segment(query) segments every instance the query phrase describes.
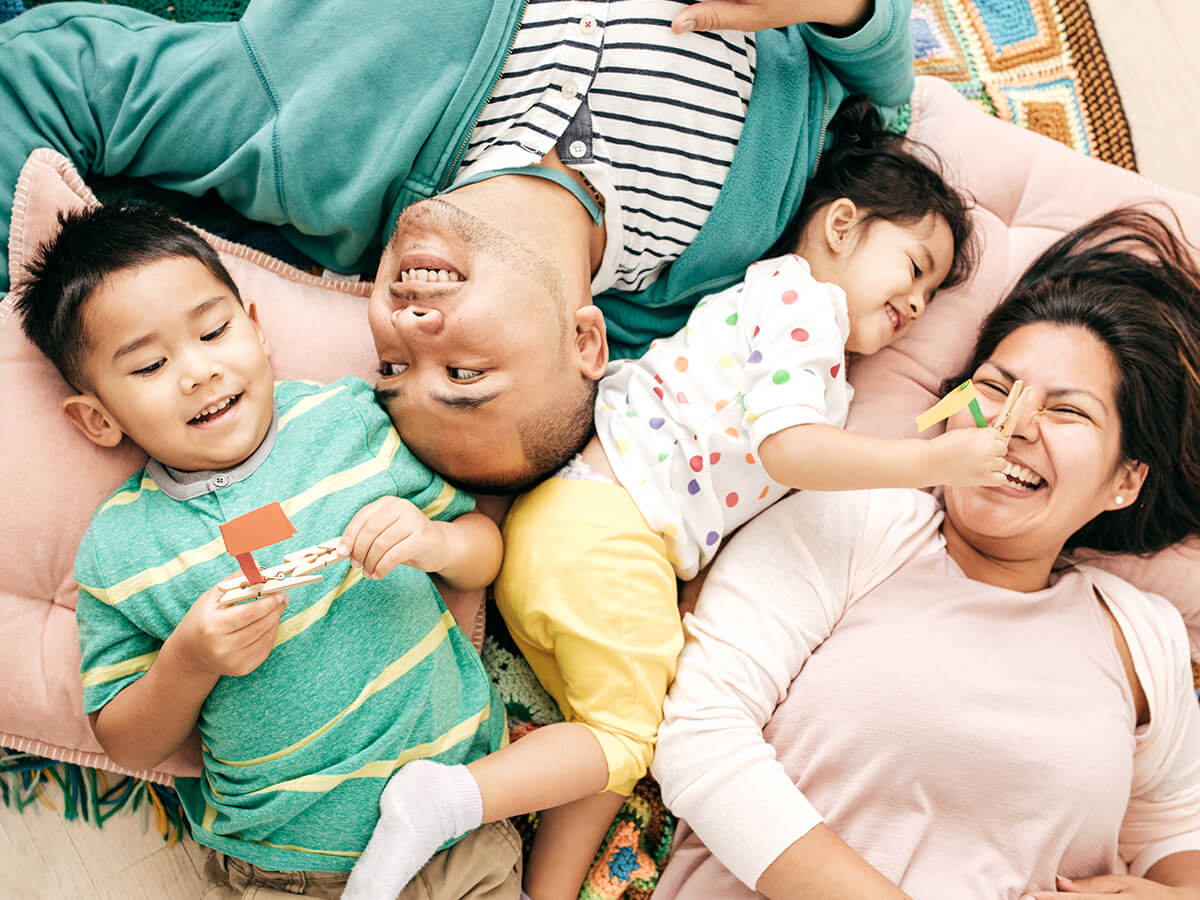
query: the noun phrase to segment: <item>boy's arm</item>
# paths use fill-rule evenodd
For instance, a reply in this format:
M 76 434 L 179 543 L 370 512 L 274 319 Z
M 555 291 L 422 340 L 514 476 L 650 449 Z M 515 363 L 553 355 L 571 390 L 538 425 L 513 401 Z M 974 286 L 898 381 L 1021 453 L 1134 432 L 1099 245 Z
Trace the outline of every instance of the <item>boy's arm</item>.
M 224 607 L 216 605 L 220 593 L 215 586 L 199 598 L 162 646 L 146 674 L 118 692 L 107 704 L 89 717 L 97 740 L 114 761 L 129 769 L 140 770 L 157 766 L 181 745 L 196 724 L 203 704 L 221 675 L 245 675 L 259 666 L 273 649 L 276 629 L 287 599 L 283 593 L 261 597 L 246 603 Z
M 367 577 L 382 578 L 398 565 L 405 564 L 440 576 L 450 587 L 460 590 L 471 590 L 485 587 L 494 580 L 499 571 L 503 550 L 499 529 L 491 519 L 479 512 L 469 512 L 451 521 L 432 521 L 410 501 L 389 495 L 366 505 L 352 518 L 343 534 L 339 550 L 350 556 L 353 565 L 361 566 Z
M 767 437 L 760 444 L 758 454 L 768 475 L 777 482 L 793 488 L 808 490 L 851 490 L 877 488 L 917 488 L 935 485 L 997 485 L 1005 483 L 1004 469 L 1007 440 L 994 428 L 962 428 L 950 431 L 932 440 L 883 438 L 850 432 L 825 424 L 807 424 L 786 428 Z

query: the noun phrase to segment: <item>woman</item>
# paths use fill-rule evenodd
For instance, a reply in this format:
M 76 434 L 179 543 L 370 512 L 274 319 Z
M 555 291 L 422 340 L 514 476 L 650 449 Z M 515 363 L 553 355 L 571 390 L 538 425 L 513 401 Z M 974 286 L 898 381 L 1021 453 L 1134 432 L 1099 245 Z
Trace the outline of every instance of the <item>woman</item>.
M 1008 447 L 1008 487 L 946 489 L 944 505 L 914 490 L 793 495 L 748 524 L 715 562 L 689 625 L 653 768 L 668 805 L 686 821 L 655 898 L 750 896 L 752 887 L 771 898 L 1010 898 L 1123 894 L 1146 898 L 1200 897 L 1200 715 L 1192 692 L 1185 629 L 1175 608 L 1106 573 L 1061 562 L 1062 551 L 1079 546 L 1130 552 L 1154 552 L 1200 529 L 1200 277 L 1181 243 L 1153 215 L 1129 210 L 1110 213 L 1068 235 L 1045 252 L 984 324 L 969 371 L 990 419 L 1018 378 L 1032 391 Z M 974 427 L 965 412 L 948 427 Z

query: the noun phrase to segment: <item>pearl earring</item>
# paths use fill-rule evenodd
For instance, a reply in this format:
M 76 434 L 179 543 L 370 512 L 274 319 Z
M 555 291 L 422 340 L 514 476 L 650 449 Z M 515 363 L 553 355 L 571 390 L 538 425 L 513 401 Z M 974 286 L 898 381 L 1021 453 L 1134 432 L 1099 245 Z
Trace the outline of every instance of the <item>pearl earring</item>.
M 1124 504 L 1124 498 L 1119 495 L 1114 498 L 1115 504 L 1119 506 Z

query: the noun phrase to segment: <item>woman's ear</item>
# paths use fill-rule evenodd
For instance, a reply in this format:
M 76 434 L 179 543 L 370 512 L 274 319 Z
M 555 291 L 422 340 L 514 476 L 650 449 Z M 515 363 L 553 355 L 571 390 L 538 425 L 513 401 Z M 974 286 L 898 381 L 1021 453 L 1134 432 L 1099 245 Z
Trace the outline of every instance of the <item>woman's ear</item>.
M 824 235 L 831 252 L 839 254 L 849 246 L 848 238 L 853 227 L 858 219 L 858 210 L 853 201 L 846 197 L 842 197 L 829 204 L 825 211 L 824 218 Z
M 581 373 L 592 380 L 597 380 L 603 376 L 608 362 L 608 349 L 605 319 L 600 309 L 592 304 L 586 304 L 575 311 L 575 348 L 579 357 Z
M 66 418 L 92 442 L 100 446 L 109 448 L 117 446 L 123 437 L 124 432 L 98 398 L 92 393 L 69 396 L 62 401 L 61 408 Z
M 1105 505 L 1105 511 L 1124 509 L 1131 507 L 1137 499 L 1148 472 L 1147 464 L 1136 461 L 1127 461 L 1120 464 L 1113 495 Z

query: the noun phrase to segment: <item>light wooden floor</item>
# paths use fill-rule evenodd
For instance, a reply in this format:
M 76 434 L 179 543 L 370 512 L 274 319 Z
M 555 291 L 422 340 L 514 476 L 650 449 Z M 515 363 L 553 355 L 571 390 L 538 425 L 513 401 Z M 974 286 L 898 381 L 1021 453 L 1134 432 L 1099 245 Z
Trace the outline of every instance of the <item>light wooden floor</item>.
M 115 900 L 189 900 L 198 894 L 202 853 L 191 841 L 168 849 L 157 834 L 145 825 L 141 814 L 111 818 L 102 831 L 83 823 L 67 823 L 44 807 L 21 814 L 0 806 L 0 900 L 72 900 L 79 897 Z M 1200 3 L 1195 0 L 1091 0 L 1091 6 L 1132 127 L 1140 171 L 1154 181 L 1200 195 L 1200 52 L 1193 44 L 1200 31 Z

